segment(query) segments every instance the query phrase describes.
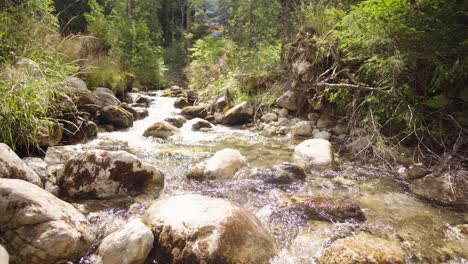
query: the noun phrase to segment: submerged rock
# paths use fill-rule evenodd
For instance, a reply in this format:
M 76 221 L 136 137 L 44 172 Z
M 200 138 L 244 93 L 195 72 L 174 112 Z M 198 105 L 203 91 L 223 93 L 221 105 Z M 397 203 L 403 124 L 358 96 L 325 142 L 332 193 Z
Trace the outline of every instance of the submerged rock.
M 123 108 L 118 106 L 110 105 L 112 106 L 107 106 L 102 109 L 100 117 L 100 122 L 103 124 L 110 124 L 116 126 L 114 127 L 127 128 L 132 127 L 133 125 L 134 118 L 132 114 Z
M 355 221 L 360 222 L 365 222 L 366 218 L 359 205 L 351 201 L 343 199 L 331 197 L 323 196 L 298 196 L 291 198 L 294 203 L 302 209 L 303 209 L 308 219 L 313 220 L 323 220 L 333 222 Z
M 293 158 L 306 172 L 310 172 L 312 170 L 334 170 L 335 166 L 334 154 L 330 142 L 322 139 L 311 139 L 303 142 L 298 145 L 295 149 Z
M 242 102 L 226 112 L 223 119 L 222 123 L 226 125 L 242 125 L 249 122 L 250 120 L 254 115 L 254 110 L 253 106 L 246 102 Z
M 225 149 L 218 152 L 210 158 L 192 167 L 187 176 L 188 179 L 201 180 L 227 179 L 232 178 L 239 169 L 246 165 L 245 157 L 238 151 L 233 149 Z
M 347 264 L 362 263 L 385 264 L 402 264 L 406 263 L 405 253 L 396 243 L 389 241 L 364 233 L 359 233 L 359 234 L 349 237 L 337 240 L 327 247 L 325 248 L 320 257 L 318 263 L 325 264 Z
M 18 155 L 7 145 L 3 143 L 0 143 L 0 178 L 18 179 L 26 181 L 34 184 L 41 187 L 43 186 L 42 182 L 40 178 L 36 173 L 36 172 L 26 165 L 26 163 L 18 157 Z
M 288 163 L 282 163 L 284 164 L 275 165 L 271 167 L 267 167 L 257 168 L 252 169 L 247 172 L 249 177 L 262 180 L 266 183 L 275 184 L 289 184 L 295 181 L 304 180 L 306 177 L 304 170 L 298 166 L 294 164 Z
M 118 230 L 105 237 L 102 241 L 97 251 L 97 259 L 99 259 L 98 263 L 107 264 L 143 264 L 148 256 L 153 246 L 154 238 L 152 231 L 138 219 L 133 219 Z
M 163 121 L 160 121 L 155 123 L 151 126 L 144 132 L 143 136 L 147 137 L 151 137 L 165 139 L 175 135 L 175 134 L 179 133 L 179 129 L 167 122 Z
M 468 207 L 468 171 L 464 170 L 458 170 L 460 171 L 448 172 L 438 177 L 433 174 L 425 176 L 424 178 L 413 181 L 410 187 L 411 191 L 420 197 L 441 205 L 453 207 L 457 209 L 466 210 Z
M 289 90 L 287 92 L 277 99 L 276 103 L 281 107 L 282 107 L 290 111 L 296 111 L 298 107 L 297 104 L 297 100 L 296 95 L 294 91 Z
M 184 117 L 180 115 L 174 115 L 176 116 L 169 117 L 164 120 L 165 121 L 174 126 L 177 128 L 181 128 L 187 121 L 188 120 Z
M 145 192 L 158 193 L 164 186 L 164 176 L 162 172 L 154 166 L 144 163 L 135 156 L 124 151 L 116 151 L 90 150 L 75 156 L 66 161 L 62 172 L 62 176 L 58 179 L 58 184 L 62 195 L 73 197 L 86 198 L 110 198 L 123 195 L 137 195 Z
M 268 262 L 275 252 L 275 247 L 273 238 L 263 224 L 252 214 L 239 206 L 225 200 L 198 195 L 182 195 L 168 198 L 154 202 L 148 210 L 145 217 L 147 223 L 151 225 L 155 236 L 154 255 L 157 263 L 225 263 L 230 264 L 253 263 L 260 264 Z
M 181 114 L 189 119 L 197 118 L 201 118 L 204 119 L 208 115 L 208 111 L 206 106 L 202 105 L 197 105 L 199 106 L 189 106 L 182 109 Z
M 89 228 L 86 218 L 71 205 L 61 200 L 44 190 L 34 185 L 24 181 L 9 179 L 0 179 L 0 222 L 0 233 L 11 258 L 12 263 L 28 263 L 33 264 L 52 263 L 69 260 L 74 261 L 77 257 L 86 253 L 94 239 Z

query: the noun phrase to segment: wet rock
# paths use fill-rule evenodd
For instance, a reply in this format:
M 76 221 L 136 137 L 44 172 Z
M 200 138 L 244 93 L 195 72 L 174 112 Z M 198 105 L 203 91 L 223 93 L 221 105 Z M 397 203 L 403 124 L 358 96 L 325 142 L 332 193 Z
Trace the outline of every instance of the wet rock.
M 187 121 L 188 120 L 184 117 L 180 115 L 176 115 L 176 116 L 169 117 L 164 120 L 165 121 L 177 128 L 181 128 Z
M 335 167 L 334 153 L 331 145 L 329 141 L 324 140 L 320 139 L 312 139 L 304 141 L 297 146 L 295 148 L 293 159 L 307 172 L 314 170 L 333 170 Z
M 284 163 L 270 167 L 255 168 L 248 171 L 249 177 L 261 180 L 266 183 L 273 184 L 289 184 L 299 180 L 304 180 L 306 177 L 304 170 L 298 166 L 294 164 L 288 163 Z
M 261 119 L 262 121 L 267 123 L 269 122 L 273 122 L 278 120 L 278 115 L 274 113 L 268 113 L 264 115 L 263 115 Z
M 209 129 L 213 128 L 213 124 L 205 120 L 200 119 L 196 121 L 192 124 L 192 128 L 191 126 L 192 131 L 198 131 L 202 129 Z
M 117 263 L 124 264 L 143 264 L 148 256 L 153 246 L 154 238 L 152 231 L 138 219 L 133 219 L 118 230 L 105 237 L 102 241 L 97 251 L 97 254 L 102 264 L 113 264 Z
M 147 108 L 139 107 L 133 107 L 133 108 L 138 114 L 140 118 L 141 119 L 145 118 L 149 116 L 149 112 Z
M 117 106 L 121 103 L 120 100 L 118 100 L 110 89 L 100 87 L 95 90 L 93 94 L 95 99 L 96 104 L 103 108 L 103 107 L 110 106 Z
M 39 176 L 19 158 L 13 150 L 7 145 L 3 143 L 0 143 L 0 178 L 18 179 L 26 181 L 41 187 L 43 186 L 42 182 Z
M 334 126 L 334 122 L 332 118 L 330 116 L 326 115 L 322 115 L 317 121 L 317 128 L 322 129 L 330 128 Z
M 179 129 L 169 123 L 164 121 L 160 121 L 155 123 L 151 126 L 144 132 L 143 136 L 147 137 L 151 137 L 165 139 L 170 137 L 178 133 L 179 133 Z
M 308 137 L 312 135 L 312 132 L 313 130 L 311 125 L 310 122 L 306 121 L 301 121 L 297 123 L 293 126 L 294 135 L 299 136 Z
M 112 105 L 111 106 L 107 106 L 102 109 L 101 114 L 99 119 L 102 124 L 111 124 L 115 126 L 115 127 L 124 128 L 128 128 L 133 126 L 133 123 L 134 119 L 132 114 L 121 107 Z
M 154 166 L 144 163 L 135 156 L 124 151 L 116 151 L 90 150 L 73 157 L 66 161 L 62 171 L 62 175 L 58 180 L 61 195 L 72 197 L 85 198 L 110 198 L 123 195 L 137 195 L 147 191 L 157 193 L 164 187 L 164 176 L 162 172 Z
M 33 264 L 52 263 L 69 260 L 73 261 L 79 256 L 84 255 L 91 245 L 93 239 L 86 218 L 71 205 L 61 200 L 44 190 L 34 185 L 24 181 L 11 179 L 0 179 L 0 222 L 0 232 L 11 259 L 12 263 L 29 263 Z
M 226 112 L 223 120 L 223 124 L 228 125 L 242 125 L 249 122 L 251 118 L 252 118 L 254 114 L 254 110 L 253 106 L 246 102 L 244 102 L 237 105 L 231 109 Z
M 314 138 L 317 139 L 321 139 L 329 141 L 328 140 L 330 139 L 331 135 L 328 131 L 321 131 L 319 132 L 314 134 Z
M 297 100 L 296 95 L 294 91 L 288 90 L 287 92 L 277 99 L 276 103 L 281 107 L 286 109 L 290 111 L 296 111 L 298 107 L 297 104 Z
M 188 179 L 197 180 L 206 180 L 223 179 L 227 179 L 232 178 L 237 171 L 241 168 L 246 165 L 245 159 L 239 151 L 232 149 L 225 149 L 218 152 L 210 158 L 192 167 L 187 176 Z
M 205 119 L 208 114 L 207 107 L 203 105 L 200 105 L 196 106 L 189 106 L 182 109 L 181 114 L 182 115 L 186 117 L 187 119 L 200 118 Z
M 128 112 L 132 114 L 134 122 L 135 121 L 141 119 L 141 118 L 137 110 L 131 107 L 127 104 L 126 103 L 122 103 L 118 106 L 120 107 Z
M 9 262 L 9 255 L 5 248 L 1 245 L 0 246 L 0 263 L 4 264 L 8 264 Z
M 373 236 L 365 233 L 361 233 L 356 235 L 342 239 L 339 239 L 324 249 L 320 258 L 319 259 L 319 263 L 324 264 L 336 264 L 359 263 L 391 264 L 402 264 L 406 263 L 405 253 L 396 243 L 379 238 Z
M 273 238 L 265 227 L 254 215 L 235 204 L 221 199 L 197 195 L 182 195 L 168 198 L 154 202 L 148 210 L 146 216 L 146 222 L 153 226 L 152 230 L 155 236 L 154 257 L 158 263 L 226 263 L 230 264 L 251 263 L 269 263 L 269 259 L 275 254 L 275 246 Z
M 134 102 L 137 104 L 142 104 L 146 106 L 147 107 L 149 107 L 150 103 L 151 105 L 151 100 L 149 98 L 142 96 L 141 96 Z
M 177 108 L 181 109 L 192 105 L 191 104 L 188 100 L 189 99 L 183 98 L 178 98 L 174 103 L 174 107 Z
M 348 221 L 365 222 L 366 218 L 359 205 L 351 201 L 343 199 L 326 196 L 297 196 L 292 198 L 293 202 L 302 209 L 309 220 L 321 220 L 333 222 L 341 222 Z
M 436 203 L 442 205 L 452 207 L 456 209 L 465 210 L 468 208 L 468 171 L 464 170 L 457 170 L 459 171 L 447 172 L 440 176 L 439 177 L 433 174 L 428 175 L 421 179 L 413 181 L 410 187 L 411 191 L 422 198 Z

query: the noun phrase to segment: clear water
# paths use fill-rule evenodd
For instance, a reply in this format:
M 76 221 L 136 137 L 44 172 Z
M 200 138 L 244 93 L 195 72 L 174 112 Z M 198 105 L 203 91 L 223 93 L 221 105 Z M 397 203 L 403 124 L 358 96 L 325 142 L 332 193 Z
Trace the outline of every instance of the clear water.
M 148 163 L 155 165 L 164 171 L 166 176 L 166 187 L 161 196 L 169 196 L 179 194 L 197 193 L 231 200 L 250 210 L 267 225 L 277 240 L 278 253 L 271 263 L 285 264 L 314 263 L 317 255 L 327 239 L 331 237 L 334 230 L 345 224 L 331 223 L 305 220 L 297 210 L 292 210 L 284 198 L 289 194 L 326 194 L 352 200 L 359 204 L 367 217 L 367 222 L 361 225 L 376 235 L 389 240 L 398 241 L 407 254 L 407 263 L 449 263 L 468 263 L 468 241 L 453 227 L 459 224 L 468 223 L 468 214 L 454 212 L 432 206 L 416 198 L 408 192 L 406 183 L 397 180 L 395 176 L 381 168 L 366 163 L 358 164 L 342 161 L 340 171 L 321 175 L 308 175 L 307 181 L 278 188 L 253 179 L 234 179 L 229 181 L 200 183 L 187 181 L 184 176 L 192 165 L 225 148 L 233 148 L 238 150 L 247 158 L 249 167 L 274 165 L 291 160 L 294 146 L 300 142 L 287 138 L 269 138 L 250 131 L 217 126 L 211 132 L 191 132 L 191 121 L 185 124 L 180 134 L 166 140 L 142 137 L 144 130 L 156 122 L 178 113 L 173 106 L 175 99 L 156 96 L 149 108 L 149 117 L 136 122 L 133 127 L 125 131 L 99 134 L 99 138 L 82 146 L 86 148 L 95 148 L 113 150 L 121 149 L 129 151 Z M 107 234 L 120 225 L 129 217 L 143 213 L 150 200 L 155 197 L 142 196 L 135 199 L 130 208 L 126 207 L 127 201 L 109 201 L 91 202 L 77 205 L 88 213 L 88 217 L 96 229 Z

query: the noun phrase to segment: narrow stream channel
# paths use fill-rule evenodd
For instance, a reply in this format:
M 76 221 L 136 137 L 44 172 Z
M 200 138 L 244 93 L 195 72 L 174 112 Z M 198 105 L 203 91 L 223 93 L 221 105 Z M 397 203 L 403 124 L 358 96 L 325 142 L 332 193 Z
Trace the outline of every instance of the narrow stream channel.
M 163 140 L 143 137 L 143 132 L 152 124 L 175 114 L 179 111 L 173 107 L 175 99 L 156 96 L 149 96 L 153 101 L 149 108 L 149 117 L 134 123 L 133 127 L 125 131 L 106 133 L 100 133 L 98 139 L 81 146 L 88 149 L 127 150 L 148 163 L 155 165 L 165 172 L 167 186 L 160 196 L 195 193 L 228 199 L 251 211 L 270 228 L 277 241 L 278 247 L 277 255 L 271 262 L 278 264 L 314 263 L 314 258 L 326 241 L 332 237 L 337 229 L 346 228 L 351 223 L 333 223 L 318 221 L 309 221 L 303 218 L 300 211 L 291 209 L 286 197 L 291 194 L 320 194 L 352 200 L 361 207 L 368 221 L 356 225 L 386 239 L 399 242 L 407 254 L 409 263 L 439 263 L 443 256 L 452 253 L 454 247 L 468 255 L 467 241 L 460 240 L 455 232 L 451 232 L 454 225 L 468 223 L 468 214 L 454 212 L 434 207 L 410 194 L 405 183 L 394 175 L 373 164 L 363 161 L 359 164 L 342 161 L 338 172 L 309 175 L 305 181 L 279 187 L 254 179 L 236 177 L 230 180 L 207 182 L 191 182 L 185 179 L 185 175 L 192 165 L 225 148 L 237 149 L 246 157 L 249 167 L 269 166 L 291 161 L 294 148 L 300 141 L 286 138 L 268 138 L 253 132 L 221 126 L 216 126 L 212 131 L 198 132 L 191 131 L 191 121 L 185 124 L 180 134 L 167 140 Z M 125 202 L 109 205 L 102 201 L 100 206 L 78 205 L 87 207 L 87 217 L 97 230 L 106 224 L 117 226 L 133 215 L 143 213 L 148 202 L 155 197 L 143 196 L 135 199 L 130 209 Z M 468 263 L 465 259 L 456 256 L 452 263 Z

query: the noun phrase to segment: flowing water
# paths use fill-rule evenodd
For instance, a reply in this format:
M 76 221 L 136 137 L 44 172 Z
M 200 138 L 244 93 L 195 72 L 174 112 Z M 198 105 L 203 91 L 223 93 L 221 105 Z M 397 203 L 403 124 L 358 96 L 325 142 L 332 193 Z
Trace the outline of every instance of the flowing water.
M 290 138 L 269 138 L 250 131 L 217 126 L 212 131 L 202 132 L 191 131 L 191 121 L 185 124 L 180 134 L 166 140 L 142 137 L 143 133 L 149 126 L 179 112 L 173 106 L 175 99 L 156 96 L 149 97 L 154 100 L 149 108 L 149 117 L 136 122 L 133 127 L 126 131 L 106 133 L 100 133 L 98 139 L 81 146 L 87 148 L 129 151 L 148 163 L 155 165 L 165 172 L 166 186 L 161 196 L 195 193 L 224 198 L 235 202 L 252 212 L 269 227 L 277 240 L 278 254 L 271 262 L 278 264 L 313 263 L 324 244 L 339 229 L 347 228 L 350 224 L 315 221 L 307 221 L 298 210 L 292 210 L 284 198 L 290 194 L 324 194 L 351 200 L 359 204 L 368 220 L 358 227 L 367 230 L 380 237 L 398 242 L 408 255 L 407 263 L 440 263 L 452 259 L 450 263 L 468 263 L 468 243 L 454 226 L 468 223 L 468 214 L 454 212 L 432 206 L 418 199 L 408 192 L 406 183 L 391 173 L 363 161 L 361 165 L 342 160 L 339 172 L 309 175 L 305 181 L 279 187 L 253 179 L 237 178 L 225 181 L 201 182 L 190 182 L 185 179 L 185 175 L 192 165 L 225 148 L 238 149 L 247 159 L 249 167 L 269 166 L 291 161 L 294 146 L 300 142 Z M 135 199 L 131 207 L 126 206 L 127 201 L 99 202 L 100 206 L 78 205 L 87 207 L 89 220 L 97 228 L 102 228 L 105 224 L 107 232 L 120 225 L 131 215 L 143 213 L 146 206 L 153 197 L 143 196 Z

